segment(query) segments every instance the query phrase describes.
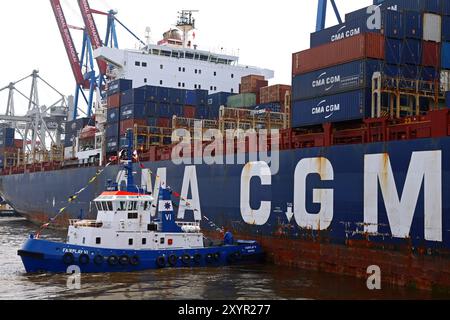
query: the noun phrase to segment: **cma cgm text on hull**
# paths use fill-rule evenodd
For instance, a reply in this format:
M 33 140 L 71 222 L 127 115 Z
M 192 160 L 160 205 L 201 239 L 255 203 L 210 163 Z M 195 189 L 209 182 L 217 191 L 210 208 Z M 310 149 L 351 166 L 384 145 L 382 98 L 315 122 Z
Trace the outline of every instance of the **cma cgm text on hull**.
M 176 169 L 182 180 L 176 184 L 181 185 L 181 196 L 187 199 L 188 204 L 180 203 L 178 218 L 189 218 L 192 211 L 196 220 L 202 220 L 202 208 L 210 208 L 215 206 L 209 200 L 221 198 L 240 201 L 229 205 L 229 210 L 234 212 L 226 212 L 221 225 L 230 225 L 230 221 L 240 221 L 259 230 L 264 235 L 273 234 L 274 225 L 289 223 L 297 225 L 299 229 L 317 231 L 330 231 L 333 238 L 343 240 L 350 237 L 366 235 L 376 237 L 399 239 L 411 239 L 417 246 L 427 242 L 448 246 L 448 239 L 449 207 L 446 192 L 450 192 L 448 177 L 449 171 L 445 166 L 448 150 L 409 151 L 409 156 L 386 153 L 370 153 L 352 154 L 336 146 L 333 156 L 329 157 L 319 149 L 309 152 L 318 155 L 313 157 L 298 157 L 298 161 L 286 164 L 286 154 L 282 152 L 279 163 L 279 171 L 275 172 L 265 161 L 252 161 L 242 166 L 220 164 L 221 171 L 237 175 L 232 183 L 223 183 L 221 177 L 203 176 L 205 164 L 183 166 L 183 173 Z M 156 173 L 159 181 L 152 181 L 150 168 L 142 171 L 142 183 L 157 195 L 160 183 L 171 185 L 174 181 L 169 179 L 171 167 L 158 167 Z M 204 210 L 205 214 L 217 221 L 214 211 Z M 122 183 L 126 176 L 119 172 L 118 181 Z M 219 170 L 219 165 L 212 165 L 210 170 Z M 209 184 L 210 190 L 203 192 L 205 184 Z M 236 219 L 235 212 L 240 212 L 240 220 Z

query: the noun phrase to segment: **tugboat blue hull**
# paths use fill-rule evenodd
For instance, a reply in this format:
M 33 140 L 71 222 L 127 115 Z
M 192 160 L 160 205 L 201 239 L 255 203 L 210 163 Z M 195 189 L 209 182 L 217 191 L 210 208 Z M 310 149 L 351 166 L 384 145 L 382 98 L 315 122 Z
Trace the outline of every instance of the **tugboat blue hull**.
M 22 260 L 27 273 L 68 273 L 69 267 L 78 266 L 81 273 L 105 273 L 130 272 L 168 268 L 183 268 L 218 267 L 237 264 L 263 262 L 264 254 L 259 244 L 253 241 L 238 241 L 236 244 L 196 249 L 174 250 L 162 250 L 158 251 L 148 250 L 127 250 L 92 248 L 34 239 L 29 239 L 18 253 Z

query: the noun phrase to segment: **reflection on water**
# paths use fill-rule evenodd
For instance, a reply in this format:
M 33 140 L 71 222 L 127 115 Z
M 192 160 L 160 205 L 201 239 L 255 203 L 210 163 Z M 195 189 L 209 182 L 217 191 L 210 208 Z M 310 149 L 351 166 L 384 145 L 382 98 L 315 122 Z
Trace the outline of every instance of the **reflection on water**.
M 140 299 L 223 299 L 227 300 L 246 299 L 415 299 L 448 298 L 433 295 L 427 292 L 387 287 L 377 292 L 372 292 L 367 289 L 364 281 L 351 278 L 315 272 L 265 265 L 209 269 L 159 270 L 125 274 L 106 274 L 82 275 L 81 282 L 82 286 L 81 290 L 68 290 L 66 284 L 68 275 L 26 275 L 17 252 L 29 234 L 36 232 L 36 227 L 27 222 L 14 219 L 0 219 L 0 299 Z M 65 233 L 54 231 L 47 231 L 44 237 L 54 240 L 65 239 Z

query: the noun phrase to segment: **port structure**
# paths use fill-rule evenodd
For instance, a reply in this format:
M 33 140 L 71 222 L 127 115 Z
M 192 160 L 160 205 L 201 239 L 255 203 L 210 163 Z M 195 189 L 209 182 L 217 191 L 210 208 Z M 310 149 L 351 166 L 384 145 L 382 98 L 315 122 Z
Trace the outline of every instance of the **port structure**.
M 328 1 L 330 1 L 339 24 L 342 24 L 342 19 L 337 6 L 335 0 L 318 0 L 317 20 L 316 21 L 316 32 L 320 31 L 324 29 L 325 30 L 327 13 Z
M 109 66 L 102 59 L 97 59 L 97 68 L 95 67 L 93 51 L 105 46 L 115 48 L 119 47 L 117 32 L 116 23 L 120 25 L 143 45 L 146 44 L 141 40 L 116 17 L 117 11 L 111 10 L 107 12 L 91 9 L 88 0 L 77 0 L 83 20 L 84 26 L 80 27 L 68 25 L 60 0 L 50 0 L 50 2 L 66 51 L 72 70 L 76 84 L 73 113 L 69 115 L 69 121 L 77 118 L 80 110 L 80 94 L 87 106 L 86 116 L 90 117 L 93 115 L 93 111 L 96 107 L 94 101 L 100 102 L 105 96 L 106 83 L 110 75 L 108 72 Z M 105 16 L 107 17 L 107 26 L 106 35 L 103 42 L 94 19 L 94 14 Z M 82 31 L 83 35 L 82 48 L 79 56 L 71 34 L 71 30 Z M 87 96 L 85 91 L 88 91 Z
M 9 150 L 2 155 L 8 162 L 17 164 L 25 162 L 30 163 L 38 161 L 44 158 L 48 158 L 57 159 L 57 154 L 61 154 L 61 136 L 64 132 L 63 122 L 66 121 L 71 97 L 67 98 L 52 85 L 40 76 L 39 71 L 34 70 L 31 74 L 16 81 L 12 82 L 8 85 L 0 89 L 0 93 L 3 91 L 8 91 L 8 96 L 5 115 L 0 115 L 1 126 L 4 127 L 14 128 L 23 141 L 23 146 L 14 150 Z M 57 100 L 47 105 L 41 104 L 39 89 L 41 83 L 55 94 Z M 27 112 L 23 117 L 16 114 L 16 95 L 26 101 Z M 31 79 L 31 87 L 28 95 L 22 92 L 20 85 Z

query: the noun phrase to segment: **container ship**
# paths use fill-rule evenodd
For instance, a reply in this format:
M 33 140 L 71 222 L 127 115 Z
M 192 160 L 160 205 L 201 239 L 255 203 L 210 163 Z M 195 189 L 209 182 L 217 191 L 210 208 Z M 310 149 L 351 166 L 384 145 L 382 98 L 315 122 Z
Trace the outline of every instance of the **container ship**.
M 125 189 L 126 177 L 117 162 L 126 143 L 122 136 L 130 128 L 134 129 L 135 175 L 151 193 L 158 194 L 161 186 L 169 186 L 180 199 L 177 209 L 178 219 L 199 221 L 210 237 L 221 237 L 227 230 L 244 239 L 257 239 L 275 264 L 366 278 L 369 266 L 380 266 L 385 283 L 428 289 L 450 288 L 450 63 L 450 1 L 374 1 L 374 5 L 347 14 L 341 24 L 312 33 L 310 48 L 292 55 L 292 84 L 268 85 L 274 71 L 237 64 L 238 57 L 201 51 L 191 45 L 188 35 L 191 28 L 171 29 L 157 45 L 148 44 L 138 51 L 104 47 L 94 50 L 96 58 L 108 65 L 108 74 L 114 78 L 106 82 L 106 94 L 94 116 L 65 122 L 64 158 L 32 163 L 21 162 L 21 157 L 7 152 L 14 143 L 14 132 L 7 128 L 0 131 L 5 152 L 1 160 L 0 194 L 16 211 L 34 222 L 67 226 L 69 219 L 96 217 L 97 211 L 88 203 L 101 193 L 108 180 L 115 180 Z M 247 132 L 252 129 L 258 131 L 239 142 L 224 137 L 227 132 Z M 64 213 L 54 220 L 62 208 Z M 185 132 L 174 137 L 174 132 Z

